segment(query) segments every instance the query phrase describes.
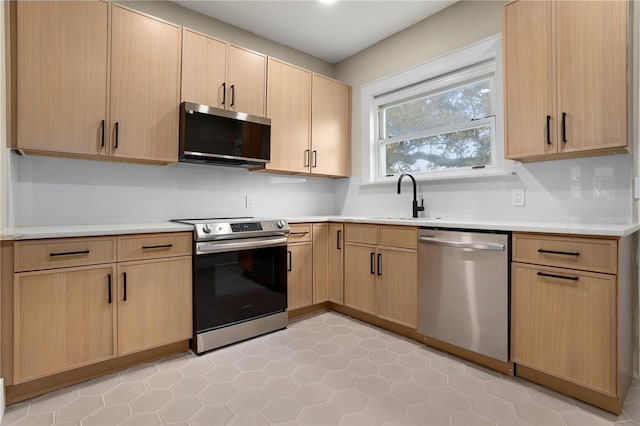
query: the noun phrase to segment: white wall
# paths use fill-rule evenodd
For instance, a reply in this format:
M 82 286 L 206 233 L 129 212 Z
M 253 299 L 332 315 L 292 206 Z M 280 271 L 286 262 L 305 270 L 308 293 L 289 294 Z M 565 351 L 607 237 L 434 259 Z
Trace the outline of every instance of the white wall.
M 174 218 L 246 216 L 290 216 L 335 214 L 335 182 L 328 178 L 287 176 L 250 172 L 243 169 L 191 164 L 159 166 L 34 156 L 19 156 L 11 153 L 10 163 L 13 173 L 11 184 L 12 206 L 9 226 L 26 226 L 121 223 L 165 221 Z M 255 209 L 245 209 L 245 195 L 252 195 L 255 200 Z
M 514 165 L 515 174 L 502 177 L 423 182 L 419 183 L 419 190 L 432 217 L 498 219 L 537 221 L 559 221 L 613 223 L 629 223 L 633 218 L 632 180 L 634 173 L 634 162 L 631 154 L 583 159 L 551 161 Z M 462 1 L 336 65 L 336 78 L 353 85 L 352 169 L 355 177 L 337 183 L 337 212 L 346 215 L 387 216 L 411 216 L 411 198 L 410 184 L 403 182 L 403 193 L 397 196 L 394 184 L 372 186 L 360 185 L 363 137 L 360 126 L 360 86 L 418 65 L 498 33 L 502 32 L 502 9 L 505 2 L 495 1 Z M 525 207 L 511 207 L 511 189 L 525 189 Z

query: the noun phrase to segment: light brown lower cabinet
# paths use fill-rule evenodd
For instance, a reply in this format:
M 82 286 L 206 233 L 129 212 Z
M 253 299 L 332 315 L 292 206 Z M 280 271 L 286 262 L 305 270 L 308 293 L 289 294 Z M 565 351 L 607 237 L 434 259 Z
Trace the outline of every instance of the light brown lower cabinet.
M 344 305 L 344 225 L 339 223 L 329 223 L 328 228 L 329 241 L 328 242 L 328 258 L 327 262 L 328 276 L 328 298 L 330 302 L 341 305 Z
M 116 334 L 115 263 L 96 267 L 82 267 L 48 271 L 27 272 L 15 274 L 14 282 L 14 383 L 19 383 L 114 357 L 116 353 Z
M 516 375 L 552 388 L 615 413 L 620 413 L 633 372 L 633 305 L 632 286 L 638 284 L 634 255 L 638 242 L 635 235 L 620 238 L 610 237 L 583 237 L 540 234 L 513 233 L 512 291 L 512 359 L 516 366 Z
M 312 260 L 313 256 L 312 243 L 310 242 L 297 243 L 288 245 L 288 310 L 292 310 L 313 305 L 313 262 Z
M 337 234 L 332 233 L 336 228 L 326 223 L 290 224 L 291 231 L 289 235 L 288 252 L 288 307 L 290 311 L 315 305 L 319 305 L 329 301 L 333 297 L 341 298 L 342 273 L 341 264 L 330 265 L 329 261 L 341 262 L 341 249 L 336 253 L 331 249 L 330 242 L 338 244 L 334 239 Z M 335 281 L 339 278 L 339 282 Z
M 417 328 L 417 228 L 402 226 L 383 226 L 359 224 L 345 224 L 344 282 L 344 305 L 413 329 Z
M 122 263 L 118 265 L 119 292 L 118 309 L 118 354 L 123 355 L 190 338 L 192 333 L 192 281 L 191 277 L 192 261 L 191 256 L 157 260 Z
M 3 309 L 13 310 L 9 329 L 3 324 L 3 356 L 2 371 L 8 385 L 16 385 L 108 360 L 179 342 L 185 342 L 192 337 L 192 276 L 191 233 L 159 233 L 131 236 L 47 239 L 15 242 L 11 251 L 12 265 L 7 263 L 3 253 L 3 267 L 13 269 L 13 274 L 3 271 Z M 7 346 L 11 348 L 12 358 L 6 358 Z M 118 245 L 131 250 L 115 250 Z

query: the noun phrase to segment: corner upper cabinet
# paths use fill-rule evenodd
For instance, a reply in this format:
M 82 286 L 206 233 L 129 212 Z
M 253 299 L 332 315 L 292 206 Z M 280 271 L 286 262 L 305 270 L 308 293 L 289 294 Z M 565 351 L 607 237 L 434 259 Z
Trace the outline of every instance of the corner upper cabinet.
M 262 117 L 265 117 L 267 59 L 264 55 L 245 49 L 188 29 L 183 29 L 182 85 L 182 100 Z
M 274 170 L 293 173 L 307 173 L 309 169 L 309 147 L 311 135 L 311 89 L 312 75 L 310 71 L 270 58 L 269 58 L 268 71 L 267 114 L 272 121 L 271 130 L 271 160 L 266 166 L 266 170 Z
M 296 174 L 308 174 L 332 177 L 348 177 L 350 173 L 350 86 L 269 57 L 267 95 L 267 116 L 272 119 L 271 134 L 271 160 L 265 170 Z
M 518 0 L 506 5 L 504 10 L 505 130 L 505 157 L 514 160 L 530 161 L 627 152 L 628 144 L 627 128 L 628 82 L 628 36 L 629 2 L 620 0 L 580 2 L 550 1 L 536 2 Z
M 75 2 L 22 1 L 9 3 L 12 31 L 10 37 L 11 94 L 10 121 L 11 137 L 10 144 L 12 148 L 34 151 L 94 155 L 109 155 L 109 147 L 102 135 L 107 118 L 108 58 L 108 26 L 109 4 L 101 1 Z
M 178 141 L 180 82 L 180 27 L 112 4 L 111 107 L 111 121 L 112 155 L 115 157 L 167 163 L 178 162 Z
M 314 73 L 313 78 L 312 103 L 312 140 L 311 173 L 335 177 L 350 177 L 350 116 L 351 110 L 350 106 L 351 92 L 350 86 L 343 83 Z
M 177 162 L 177 155 L 180 55 L 180 27 L 104 1 L 69 2 L 33 1 L 29 2 L 10 2 L 9 7 L 9 90 L 11 102 L 9 107 L 10 147 L 35 154 L 127 159 L 142 162 L 166 163 Z

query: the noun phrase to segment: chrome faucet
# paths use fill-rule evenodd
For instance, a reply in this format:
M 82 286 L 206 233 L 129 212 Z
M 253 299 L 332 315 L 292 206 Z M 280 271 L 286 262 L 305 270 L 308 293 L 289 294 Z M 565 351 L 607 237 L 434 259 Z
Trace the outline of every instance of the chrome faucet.
M 413 211 L 413 218 L 418 218 L 418 212 L 425 210 L 424 203 L 424 199 L 421 200 L 421 205 L 418 207 L 417 196 L 416 180 L 411 174 L 407 173 L 402 173 L 398 180 L 397 189 L 397 193 L 400 194 L 401 192 L 401 182 L 404 177 L 407 176 L 412 180 L 413 186 L 413 201 L 412 205 Z

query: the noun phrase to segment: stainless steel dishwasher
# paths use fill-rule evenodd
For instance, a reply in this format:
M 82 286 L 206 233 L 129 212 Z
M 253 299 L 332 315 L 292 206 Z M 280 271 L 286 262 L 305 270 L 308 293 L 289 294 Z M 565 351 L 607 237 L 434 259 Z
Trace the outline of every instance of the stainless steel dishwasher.
M 504 362 L 509 361 L 509 290 L 510 232 L 469 232 L 435 229 L 420 229 L 418 240 L 418 331 L 422 334 Z

